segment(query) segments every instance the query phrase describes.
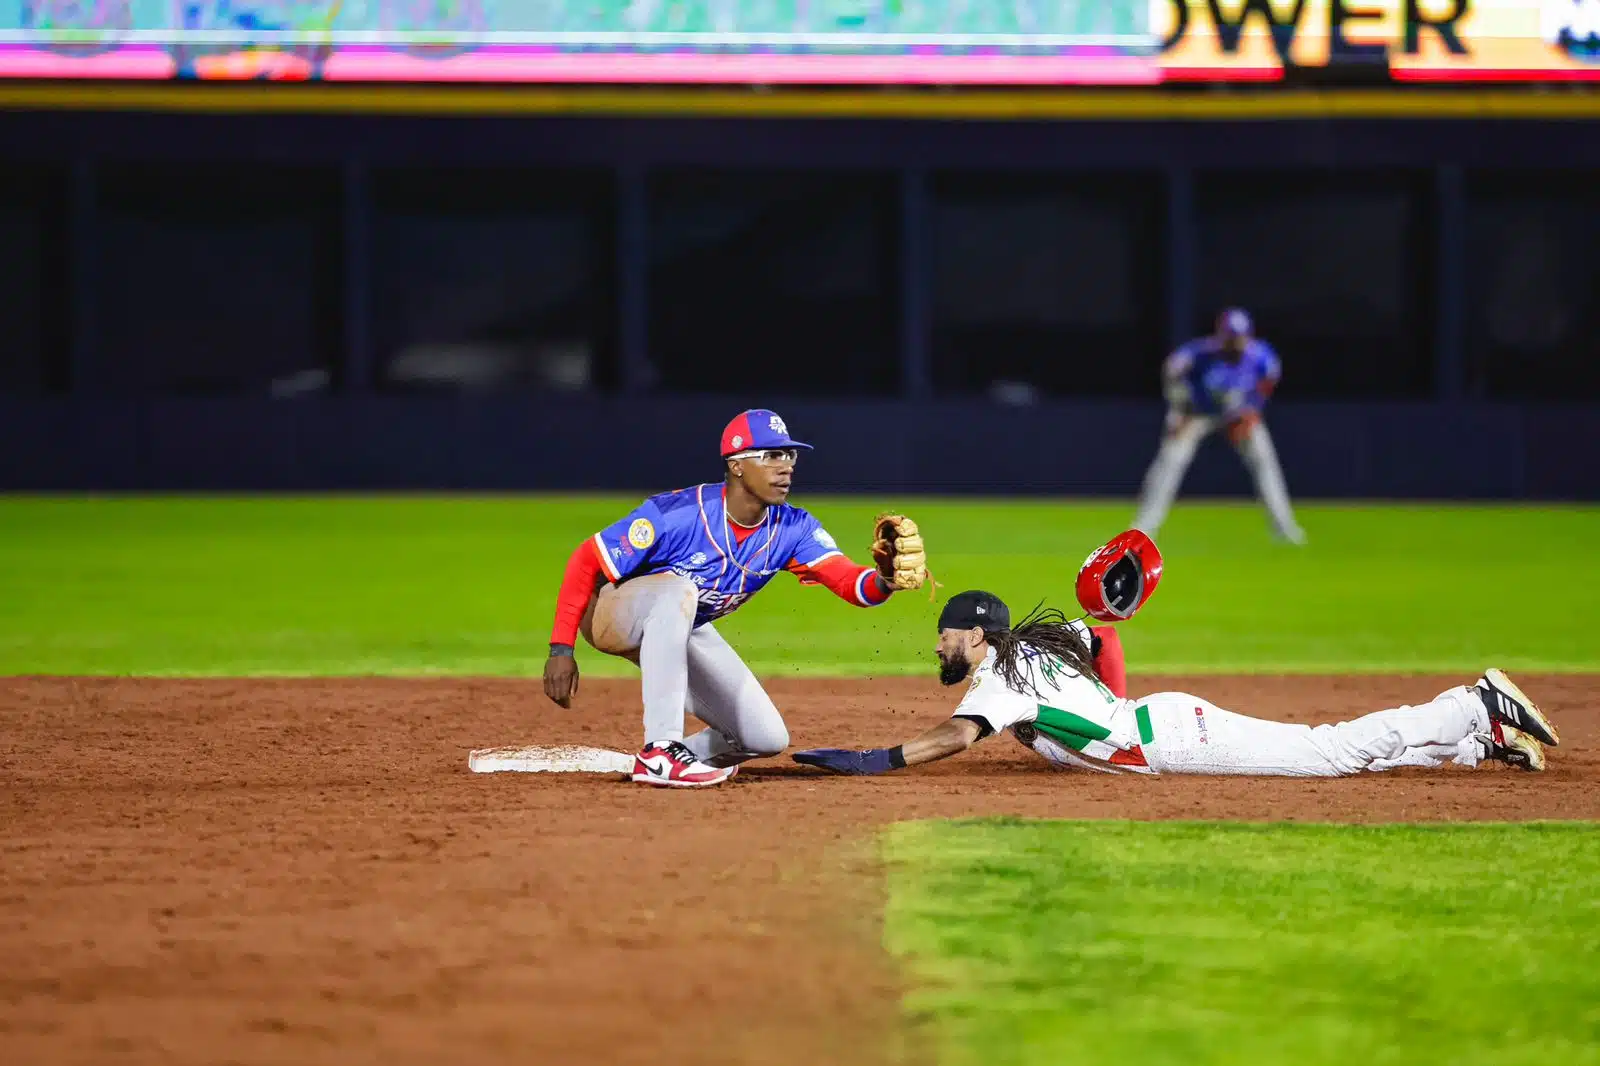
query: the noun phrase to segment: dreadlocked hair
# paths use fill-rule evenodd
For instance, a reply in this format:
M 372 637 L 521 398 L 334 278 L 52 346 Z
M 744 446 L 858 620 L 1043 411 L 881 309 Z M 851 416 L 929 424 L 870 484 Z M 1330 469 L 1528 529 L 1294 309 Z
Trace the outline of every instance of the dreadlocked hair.
M 1042 607 L 1042 603 L 1011 629 L 989 633 L 985 639 L 995 651 L 994 670 L 1005 684 L 1015 691 L 1030 692 L 1038 699 L 1035 667 L 1039 660 L 1046 657 L 1058 660 L 1071 672 L 1097 683 L 1100 679 L 1093 664 L 1090 640 L 1071 627 L 1069 619 L 1059 609 Z

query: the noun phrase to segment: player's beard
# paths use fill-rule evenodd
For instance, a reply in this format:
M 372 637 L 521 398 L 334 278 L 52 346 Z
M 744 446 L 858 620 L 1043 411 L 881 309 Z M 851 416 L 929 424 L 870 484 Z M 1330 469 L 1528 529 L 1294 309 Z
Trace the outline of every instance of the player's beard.
M 942 653 L 937 653 L 940 663 L 939 679 L 942 685 L 949 686 L 957 684 L 966 679 L 971 670 L 971 665 L 964 656 L 958 656 L 949 659 Z

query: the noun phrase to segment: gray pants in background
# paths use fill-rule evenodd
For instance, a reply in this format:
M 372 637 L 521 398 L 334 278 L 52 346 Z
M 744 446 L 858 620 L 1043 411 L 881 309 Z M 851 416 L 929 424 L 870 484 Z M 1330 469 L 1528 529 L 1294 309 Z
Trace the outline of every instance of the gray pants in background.
M 642 678 L 644 742 L 681 740 L 704 762 L 719 767 L 780 753 L 790 744 L 787 728 L 776 707 L 753 674 L 711 623 L 693 628 L 699 589 L 690 581 L 673 573 L 661 573 L 603 586 L 586 613 L 580 630 L 595 650 L 629 659 L 640 667 Z M 684 738 L 685 714 L 692 715 L 711 727 Z
M 1133 526 L 1154 537 L 1166 517 L 1201 441 L 1224 424 L 1215 416 L 1188 416 L 1175 431 L 1165 437 L 1144 479 L 1139 510 Z M 1275 529 L 1280 538 L 1302 544 L 1304 535 L 1295 519 L 1281 467 L 1266 423 L 1256 424 L 1245 438 L 1235 446 L 1254 482 L 1258 496 L 1266 506 Z

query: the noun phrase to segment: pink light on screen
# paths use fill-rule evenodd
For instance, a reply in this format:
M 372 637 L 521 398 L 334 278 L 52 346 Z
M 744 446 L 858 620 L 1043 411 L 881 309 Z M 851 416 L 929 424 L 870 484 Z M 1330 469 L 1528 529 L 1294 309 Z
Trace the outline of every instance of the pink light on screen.
M 559 83 L 909 84 L 1027 85 L 1154 85 L 1162 79 L 1158 61 L 1151 57 L 1104 56 L 911 55 L 871 56 L 698 54 L 692 53 L 642 55 L 566 54 L 550 51 L 481 49 L 469 54 L 434 61 L 389 51 L 350 48 L 335 52 L 324 64 L 326 81 L 449 81 Z
M 0 47 L 0 78 L 164 80 L 174 78 L 176 66 L 164 48 L 124 48 L 94 56 L 72 56 L 39 49 L 11 47 Z

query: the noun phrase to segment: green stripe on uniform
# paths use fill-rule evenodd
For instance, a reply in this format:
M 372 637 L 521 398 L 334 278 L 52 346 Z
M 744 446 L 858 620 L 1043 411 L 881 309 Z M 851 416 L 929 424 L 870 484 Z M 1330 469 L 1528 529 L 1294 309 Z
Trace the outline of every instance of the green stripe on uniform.
M 1110 730 L 1100 724 L 1066 711 L 1040 704 L 1037 711 L 1036 725 L 1044 728 L 1053 733 L 1070 733 L 1096 740 L 1102 740 L 1110 735 Z
M 1136 709 L 1135 713 L 1141 745 L 1149 745 L 1153 739 L 1153 730 L 1149 712 L 1147 705 L 1141 705 Z
M 1056 741 L 1060 744 L 1074 751 L 1082 752 L 1089 744 L 1095 742 L 1090 738 L 1071 732 L 1057 730 L 1047 726 L 1036 725 L 1037 732 Z

